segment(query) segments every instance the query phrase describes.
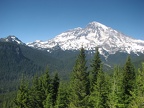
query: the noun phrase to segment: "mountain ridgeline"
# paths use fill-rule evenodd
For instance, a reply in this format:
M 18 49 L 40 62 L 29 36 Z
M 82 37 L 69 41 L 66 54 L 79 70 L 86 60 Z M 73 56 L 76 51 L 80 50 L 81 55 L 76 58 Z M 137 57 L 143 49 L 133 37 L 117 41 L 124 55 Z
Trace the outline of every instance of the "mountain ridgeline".
M 98 47 L 102 59 L 105 65 L 109 66 L 107 67 L 112 67 L 116 64 L 120 64 L 121 65 L 124 61 L 126 59 L 127 55 L 131 55 L 135 62 L 141 58 L 143 58 L 144 50 L 144 41 L 131 38 L 132 37 L 127 36 L 122 33 L 104 25 L 100 23 L 96 22 L 91 22 L 84 28 L 80 28 L 80 27 L 69 30 L 58 35 L 54 38 L 50 40 L 44 41 L 37 40 L 37 41 L 29 43 L 27 43 L 25 44 L 33 48 L 46 51 L 50 53 L 54 53 L 56 51 L 60 50 L 64 52 L 69 51 L 74 52 L 79 51 L 79 49 L 83 46 L 87 53 L 88 57 L 88 58 L 93 56 L 96 47 Z
M 138 55 L 140 53 L 144 53 L 144 41 L 140 40 L 137 40 L 129 37 L 120 32 L 117 31 L 111 28 L 97 22 L 91 22 L 84 28 L 77 28 L 69 30 L 60 34 L 54 38 L 50 40 L 46 41 L 37 41 L 29 43 L 27 43 L 28 46 L 33 47 L 39 49 L 47 50 L 48 52 L 52 49 L 60 48 L 65 51 L 66 50 L 79 50 L 82 46 L 88 51 L 95 51 L 95 47 L 99 47 L 99 51 L 101 55 L 102 55 L 106 58 L 110 55 L 118 52 L 122 52 L 130 54 L 130 53 L 134 53 Z

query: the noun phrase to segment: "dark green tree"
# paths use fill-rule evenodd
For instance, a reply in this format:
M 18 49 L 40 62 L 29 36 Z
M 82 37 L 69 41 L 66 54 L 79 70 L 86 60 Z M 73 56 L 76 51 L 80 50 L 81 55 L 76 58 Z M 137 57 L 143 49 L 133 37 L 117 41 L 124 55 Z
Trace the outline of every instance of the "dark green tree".
M 92 108 L 107 108 L 108 106 L 107 102 L 108 98 L 108 85 L 106 84 L 109 84 L 105 82 L 107 82 L 106 79 L 107 79 L 103 71 L 102 70 L 102 65 L 97 75 L 97 80 L 95 84 L 94 85 L 94 89 L 90 96 L 89 101 L 89 107 Z
M 142 69 L 138 69 L 138 71 L 136 77 L 136 82 L 133 92 L 131 92 L 132 96 L 132 100 L 129 105 L 129 108 L 143 108 L 144 106 L 144 81 L 143 83 L 144 79 L 144 63 L 142 63 Z
M 45 94 L 44 95 L 45 97 L 44 98 L 46 99 L 48 93 L 50 93 L 51 85 L 51 79 L 49 73 L 49 69 L 47 68 L 44 75 L 42 76 L 40 80 L 41 80 L 42 90 L 43 90 Z
M 25 82 L 24 76 L 21 81 L 21 83 L 19 88 L 15 99 L 14 102 L 16 106 L 14 107 L 19 108 L 29 108 L 29 93 L 28 84 L 29 83 Z
M 51 91 L 52 95 L 52 105 L 55 106 L 58 93 L 59 84 L 60 80 L 59 81 L 58 73 L 56 73 L 52 81 L 52 93 Z
M 36 75 L 33 79 L 33 81 L 30 91 L 30 97 L 29 95 L 30 100 L 30 104 L 31 108 L 35 108 L 33 107 L 39 108 L 43 108 L 44 94 L 44 92 L 43 92 L 40 78 L 37 76 Z
M 135 84 L 135 78 L 136 74 L 135 76 L 135 70 L 133 64 L 132 64 L 130 56 L 128 56 L 128 57 L 125 64 L 124 68 L 124 72 L 123 85 L 124 92 L 123 96 L 124 94 L 124 99 L 125 107 L 127 107 L 127 106 L 131 100 L 131 95 L 132 97 L 131 92 L 133 91 Z
M 92 68 L 90 75 L 90 83 L 91 93 L 93 90 L 94 84 L 96 83 L 97 79 L 97 75 L 100 69 L 101 63 L 100 55 L 98 49 L 99 48 L 96 48 L 96 52 L 92 61 L 91 66 L 91 70 Z
M 53 105 L 52 94 L 50 93 L 48 94 L 47 95 L 46 100 L 44 100 L 43 104 L 44 108 L 54 108 Z
M 52 79 L 51 79 L 49 74 L 49 70 L 47 67 L 46 70 L 44 74 L 44 75 L 41 76 L 40 81 L 41 91 L 43 94 L 43 98 L 42 101 L 43 99 L 42 105 L 43 103 L 43 108 L 51 108 L 53 103 L 52 102 Z
M 48 82 L 49 80 L 49 83 L 47 87 L 49 87 L 47 89 L 46 98 L 43 103 L 44 107 L 45 108 L 54 108 L 54 106 L 55 106 L 58 93 L 59 84 L 59 80 L 58 73 L 56 73 L 53 79 L 47 80 Z
M 114 68 L 114 72 L 112 76 L 110 82 L 111 80 L 111 85 L 109 87 L 110 89 L 108 98 L 109 102 L 107 103 L 109 103 L 109 107 L 112 108 L 120 108 L 124 107 L 123 98 L 122 99 L 123 95 L 123 87 L 122 89 L 123 85 L 122 87 L 123 81 L 123 76 L 122 71 L 124 70 L 120 69 L 121 68 L 117 66 Z
M 70 81 L 70 96 L 69 98 L 70 102 L 70 106 L 68 107 L 75 108 L 85 108 L 87 107 L 87 103 L 89 91 L 89 82 L 87 70 L 86 63 L 86 57 L 85 53 L 84 48 L 81 48 L 80 53 L 81 54 L 79 54 L 73 69 L 72 75 Z
M 61 81 L 60 86 L 58 92 L 58 94 L 56 104 L 56 108 L 68 108 L 69 102 L 69 96 L 68 92 L 69 94 L 69 89 L 67 84 L 66 83 L 62 83 Z

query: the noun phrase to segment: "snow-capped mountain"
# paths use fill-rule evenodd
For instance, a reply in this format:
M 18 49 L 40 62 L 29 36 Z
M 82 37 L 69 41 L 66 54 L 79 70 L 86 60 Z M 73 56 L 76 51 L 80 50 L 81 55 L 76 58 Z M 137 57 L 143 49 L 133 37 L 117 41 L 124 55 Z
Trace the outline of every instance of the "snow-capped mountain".
M 5 38 L 0 38 L 0 42 L 9 42 L 23 45 L 26 43 L 24 43 L 15 36 L 11 35 Z
M 106 56 L 106 54 L 114 54 L 117 52 L 119 52 L 132 53 L 132 52 L 136 54 L 140 53 L 144 53 L 144 41 L 131 38 L 127 36 L 122 33 L 115 30 L 100 23 L 96 22 L 91 22 L 84 28 L 77 28 L 69 30 L 60 34 L 54 38 L 50 40 L 46 41 L 42 41 L 38 40 L 34 42 L 28 43 L 27 44 L 28 46 L 40 49 L 45 49 L 49 51 L 49 49 L 53 49 L 57 47 L 61 48 L 63 50 L 79 50 L 82 46 L 86 49 L 84 50 L 94 51 L 95 49 L 95 47 L 99 47 L 100 54 Z

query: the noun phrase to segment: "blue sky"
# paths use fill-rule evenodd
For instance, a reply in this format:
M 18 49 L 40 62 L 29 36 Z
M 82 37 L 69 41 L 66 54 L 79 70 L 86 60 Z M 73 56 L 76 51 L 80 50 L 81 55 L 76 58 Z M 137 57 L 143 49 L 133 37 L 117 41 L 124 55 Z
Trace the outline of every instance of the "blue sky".
M 0 0 L 0 38 L 5 37 L 9 35 L 14 35 L 24 42 L 31 42 L 37 40 L 46 40 L 50 39 L 63 32 L 77 27 L 85 27 L 89 22 L 96 21 L 101 23 L 134 38 L 144 40 L 144 0 Z

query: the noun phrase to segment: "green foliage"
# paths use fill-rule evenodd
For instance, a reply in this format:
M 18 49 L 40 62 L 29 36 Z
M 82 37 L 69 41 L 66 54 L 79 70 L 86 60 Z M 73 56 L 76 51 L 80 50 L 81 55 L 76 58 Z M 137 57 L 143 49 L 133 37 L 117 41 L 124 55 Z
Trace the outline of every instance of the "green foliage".
M 136 76 L 136 82 L 133 92 L 131 92 L 132 96 L 132 100 L 129 105 L 129 108 L 143 108 L 144 106 L 144 82 L 143 84 L 144 78 L 144 63 L 142 63 L 142 69 L 138 69 L 138 72 Z
M 108 98 L 109 98 L 109 102 L 108 103 L 110 108 L 120 108 L 124 107 L 123 98 L 123 91 L 124 93 L 123 88 L 123 72 L 120 72 L 123 70 L 119 68 L 121 67 L 116 66 L 114 69 L 114 71 L 113 76 L 112 76 L 110 81 L 111 83 L 110 87 L 109 85 L 110 90 Z
M 35 76 L 33 80 L 32 86 L 29 89 L 27 83 L 26 85 L 22 79 L 22 81 L 21 85 L 17 93 L 17 95 L 15 101 L 14 101 L 17 108 L 35 108 L 33 107 L 40 108 L 53 108 L 56 101 L 57 91 L 58 93 L 59 81 L 58 74 L 55 75 L 54 79 L 51 79 L 49 75 L 49 70 L 47 69 L 44 74 L 40 77 Z
M 58 94 L 56 104 L 56 108 L 68 108 L 69 102 L 69 91 L 68 84 L 66 83 L 62 83 L 61 81 L 60 86 L 58 92 Z
M 89 90 L 89 82 L 87 70 L 86 63 L 85 57 L 86 58 L 84 49 L 82 47 L 80 53 L 81 54 L 79 54 L 74 67 L 73 69 L 72 76 L 70 82 L 70 98 L 69 96 L 70 102 L 70 106 L 68 107 L 77 108 L 82 108 L 87 107 L 87 103 Z
M 128 105 L 131 100 L 131 92 L 133 91 L 135 84 L 135 78 L 136 74 L 135 76 L 135 70 L 133 64 L 132 64 L 130 56 L 128 56 L 127 60 L 124 67 L 124 73 L 123 82 L 124 96 L 124 101 L 126 102 L 124 102 L 126 106 Z
M 21 84 L 18 90 L 16 98 L 14 102 L 16 106 L 16 108 L 29 108 L 29 94 L 28 85 L 24 80 L 26 79 L 22 79 Z
M 109 75 L 104 72 L 99 54 L 98 49 L 96 49 L 96 53 L 92 61 L 90 75 L 87 70 L 87 66 L 86 55 L 84 49 L 85 48 L 81 48 L 80 52 L 76 60 L 72 73 L 71 77 L 70 82 L 66 83 L 62 81 L 61 83 L 57 72 L 52 78 L 50 75 L 50 73 L 54 72 L 47 68 L 45 72 L 40 76 L 38 74 L 34 76 L 32 82 L 29 81 L 27 77 L 22 79 L 19 87 L 17 91 L 16 96 L 15 94 L 11 88 L 8 93 L 2 90 L 4 89 L 1 84 L 0 92 L 3 94 L 0 96 L 0 102 L 3 98 L 3 104 L 0 104 L 0 107 L 3 106 L 3 108 L 143 108 L 144 106 L 143 101 L 144 103 L 144 63 L 142 63 L 142 68 L 136 73 L 130 57 L 128 57 L 124 66 L 124 70 L 119 67 L 115 67 L 111 75 Z M 4 48 L 9 49 L 14 49 L 11 50 L 13 55 L 6 54 L 11 57 L 10 63 L 28 63 L 27 65 L 31 66 L 27 60 L 29 60 L 23 55 L 31 56 L 31 54 L 26 54 L 26 50 L 20 51 L 20 49 L 14 50 L 17 48 L 21 48 L 16 45 L 11 45 L 8 47 L 4 44 L 0 49 L 4 51 Z M 20 74 L 21 70 L 18 76 L 13 76 L 8 82 L 15 81 L 11 85 L 14 83 L 18 85 L 18 81 L 16 80 Z M 0 81 L 3 81 L 9 79 L 6 74 L 2 72 L 0 74 L 5 77 L 0 77 L 0 78 L 4 79 Z M 31 70 L 28 75 L 31 75 Z M 4 83 L 5 82 L 0 82 L 0 84 Z M 0 54 L 4 53 L 0 51 Z M 15 98 L 13 101 L 13 96 Z M 15 52 L 19 51 L 19 53 Z M 1 56 L 1 60 L 3 60 L 2 58 Z M 37 59 L 35 62 L 39 60 Z M 17 74 L 14 72 L 15 75 Z M 25 74 L 22 75 L 25 76 Z
M 90 83 L 91 87 L 90 85 L 91 91 L 92 92 L 94 88 L 93 89 L 95 82 L 96 84 L 97 79 L 97 76 L 100 69 L 101 63 L 100 55 L 98 49 L 99 48 L 96 48 L 96 52 L 92 61 L 91 68 L 92 69 L 90 75 Z
M 94 86 L 94 91 L 91 93 L 89 101 L 90 103 L 90 107 L 95 108 L 107 108 L 108 106 L 107 104 L 108 96 L 107 90 L 108 91 L 107 85 L 108 83 L 106 81 L 106 77 L 103 71 L 102 72 L 102 67 L 101 67 L 97 75 L 97 80 Z
M 51 91 L 52 97 L 52 105 L 55 106 L 57 98 L 59 86 L 59 80 L 58 73 L 56 73 L 52 81 L 52 93 Z
M 37 76 L 36 75 L 33 79 L 33 81 L 32 85 L 30 89 L 30 94 L 29 99 L 30 97 L 29 101 L 30 99 L 30 104 L 31 108 L 35 108 L 34 107 L 38 108 L 42 108 L 43 104 L 42 105 L 44 98 L 44 93 L 42 88 L 42 84 L 40 78 Z

